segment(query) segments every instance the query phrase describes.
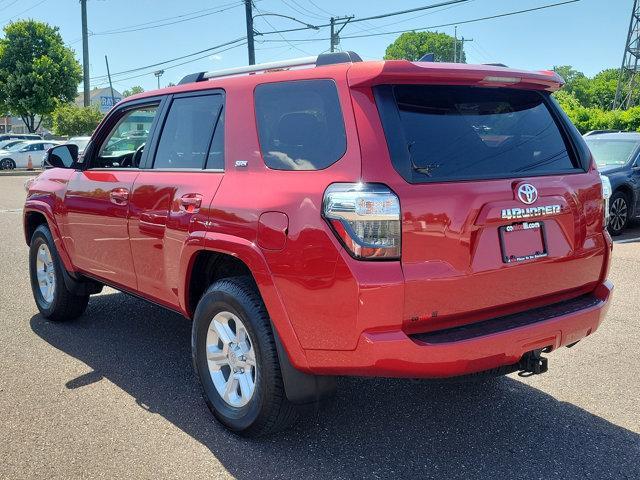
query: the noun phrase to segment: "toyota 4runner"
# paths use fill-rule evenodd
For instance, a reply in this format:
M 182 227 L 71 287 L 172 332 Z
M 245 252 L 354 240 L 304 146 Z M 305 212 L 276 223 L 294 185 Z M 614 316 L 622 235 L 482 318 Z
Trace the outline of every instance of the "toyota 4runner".
M 51 166 L 30 184 L 24 210 L 24 232 L 30 251 L 31 285 L 41 315 L 53 321 L 75 319 L 84 312 L 90 297 L 107 285 L 176 311 L 192 320 L 192 360 L 209 408 L 226 427 L 246 435 L 257 435 L 283 428 L 295 419 L 302 406 L 313 404 L 333 391 L 336 375 L 430 378 L 546 371 L 547 359 L 540 354 L 574 344 L 595 331 L 604 317 L 612 290 L 607 276 L 612 243 L 605 226 L 604 186 L 585 142 L 550 95 L 563 81 L 553 71 L 527 72 L 498 66 L 394 61 L 362 61 L 350 51 L 316 57 L 186 76 L 179 85 L 130 97 L 116 105 L 97 128 L 82 156 L 74 145 L 55 146 L 45 160 Z

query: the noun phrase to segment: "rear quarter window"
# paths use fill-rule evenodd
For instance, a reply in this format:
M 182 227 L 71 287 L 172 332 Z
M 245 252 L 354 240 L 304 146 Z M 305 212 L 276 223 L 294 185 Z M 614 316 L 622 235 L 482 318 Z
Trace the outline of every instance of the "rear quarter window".
M 385 85 L 376 88 L 376 97 L 394 166 L 406 179 L 415 183 L 434 181 L 447 181 L 547 175 L 583 171 L 559 119 L 550 108 L 553 108 L 543 93 L 523 90 L 459 86 Z
M 280 170 L 317 170 L 326 168 L 341 158 L 346 150 L 346 133 L 336 85 L 332 80 L 305 80 L 301 81 L 282 82 L 258 85 L 255 90 L 255 105 L 257 126 L 261 151 L 266 165 L 270 168 Z

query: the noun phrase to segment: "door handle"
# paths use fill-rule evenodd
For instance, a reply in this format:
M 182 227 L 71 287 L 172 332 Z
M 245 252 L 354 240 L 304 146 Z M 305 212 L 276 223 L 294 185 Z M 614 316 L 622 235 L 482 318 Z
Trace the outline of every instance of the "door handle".
M 128 204 L 129 194 L 129 190 L 125 188 L 116 188 L 112 190 L 111 189 L 110 194 L 110 199 L 111 203 L 116 204 L 114 205 L 124 206 Z
M 194 213 L 198 212 L 201 206 L 202 202 L 202 195 L 193 193 L 183 195 L 180 199 L 180 208 L 184 211 L 190 213 Z

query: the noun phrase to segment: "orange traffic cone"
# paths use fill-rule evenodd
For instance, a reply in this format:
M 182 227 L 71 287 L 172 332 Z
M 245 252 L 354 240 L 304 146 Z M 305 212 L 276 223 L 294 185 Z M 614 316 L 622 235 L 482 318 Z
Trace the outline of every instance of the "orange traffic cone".
M 33 170 L 33 164 L 32 159 L 30 153 L 28 157 L 27 170 Z

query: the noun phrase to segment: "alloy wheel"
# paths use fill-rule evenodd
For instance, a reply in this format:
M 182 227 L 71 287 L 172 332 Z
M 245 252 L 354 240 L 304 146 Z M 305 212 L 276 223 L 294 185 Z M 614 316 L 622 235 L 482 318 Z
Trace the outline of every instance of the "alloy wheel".
M 624 198 L 619 197 L 615 199 L 611 205 L 610 210 L 610 217 L 609 224 L 613 230 L 618 231 L 623 228 L 627 221 L 628 214 L 628 210 L 626 202 Z
M 41 295 L 45 301 L 50 304 L 53 300 L 55 292 L 56 282 L 53 260 L 49 247 L 43 243 L 38 249 L 36 260 L 36 271 L 37 279 Z
M 224 311 L 215 315 L 208 328 L 206 342 L 206 353 L 210 376 L 219 395 L 228 405 L 238 408 L 247 404 L 253 396 L 255 391 L 257 378 L 257 368 L 254 348 L 248 332 L 245 326 L 238 316 L 228 311 Z

